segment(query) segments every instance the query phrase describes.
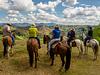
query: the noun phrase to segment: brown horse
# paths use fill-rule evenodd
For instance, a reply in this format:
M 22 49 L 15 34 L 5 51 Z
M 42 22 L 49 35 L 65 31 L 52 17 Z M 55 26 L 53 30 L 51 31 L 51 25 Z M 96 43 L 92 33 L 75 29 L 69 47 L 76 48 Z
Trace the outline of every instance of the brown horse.
M 51 63 L 51 67 L 54 63 L 54 56 L 55 54 L 59 54 L 62 62 L 62 65 L 59 71 L 61 71 L 61 70 L 65 64 L 65 71 L 66 71 L 70 68 L 71 54 L 70 46 L 69 48 L 67 44 L 66 43 L 66 42 L 60 42 L 56 43 L 56 44 L 53 48 L 53 44 L 51 47 L 50 52 L 50 58 L 52 59 Z M 66 55 L 66 63 L 64 59 L 64 58 Z
M 12 43 L 12 38 L 9 36 L 4 36 L 2 39 L 3 44 L 4 48 L 3 56 L 5 57 L 6 55 L 8 59 L 9 57 L 9 50 L 10 52 L 10 49 L 13 54 L 12 47 L 13 44 Z
M 48 35 L 44 35 L 43 40 L 44 45 L 45 44 L 49 42 L 50 41 L 50 37 Z
M 49 43 L 51 39 L 48 35 L 44 35 L 43 40 L 43 44 L 47 44 L 47 48 L 48 48 Z M 47 54 L 48 54 L 48 50 L 47 50 Z
M 32 38 L 28 40 L 27 43 L 27 48 L 29 55 L 29 60 L 31 68 L 33 66 L 34 54 L 35 56 L 35 69 L 37 66 L 38 54 L 38 45 L 39 47 L 37 40 L 33 38 Z

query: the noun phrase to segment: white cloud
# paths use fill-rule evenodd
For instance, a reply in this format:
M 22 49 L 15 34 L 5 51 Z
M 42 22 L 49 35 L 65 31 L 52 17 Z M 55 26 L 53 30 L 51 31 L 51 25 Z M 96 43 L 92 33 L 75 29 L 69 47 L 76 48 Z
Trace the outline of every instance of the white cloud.
M 74 7 L 76 8 L 72 7 L 64 9 L 63 13 L 65 16 L 66 17 L 71 17 L 80 15 L 81 17 L 82 15 L 89 16 L 96 15 L 100 16 L 99 12 L 100 13 L 99 7 L 91 6 L 93 7 Z
M 46 11 L 39 9 L 39 13 L 37 15 L 37 19 L 38 17 L 37 21 L 39 19 L 48 21 L 53 22 L 57 22 L 55 21 L 59 18 L 53 14 L 47 13 Z
M 64 15 L 66 19 L 71 18 L 70 22 L 71 21 L 73 21 L 74 24 L 78 24 L 76 23 L 81 24 L 99 24 L 100 20 L 100 13 L 99 15 L 100 11 L 100 7 L 93 6 L 91 7 L 75 7 L 65 8 L 63 12 Z
M 55 9 L 54 8 L 61 2 L 58 0 L 56 1 L 49 1 L 48 4 L 44 4 L 41 2 L 38 4 L 37 5 L 38 8 L 41 9 L 45 10 L 52 9 L 50 10 L 55 11 Z
M 8 0 L 0 0 L 0 9 L 8 10 L 9 8 Z
M 13 8 L 11 5 L 12 9 L 17 10 L 24 10 L 31 11 L 36 9 L 36 8 L 33 2 L 31 1 L 33 0 L 13 0 Z
M 32 0 L 0 0 L 0 9 L 13 10 L 18 10 L 31 11 L 36 10 L 36 6 L 34 4 Z
M 78 0 L 61 0 L 62 2 L 62 6 L 66 7 L 66 6 L 70 5 L 71 6 L 75 5 L 79 3 Z
M 79 2 L 76 0 L 67 0 L 65 1 L 69 3 L 67 4 L 74 5 L 75 5 Z
M 8 14 L 19 14 L 19 11 L 15 10 L 8 10 Z

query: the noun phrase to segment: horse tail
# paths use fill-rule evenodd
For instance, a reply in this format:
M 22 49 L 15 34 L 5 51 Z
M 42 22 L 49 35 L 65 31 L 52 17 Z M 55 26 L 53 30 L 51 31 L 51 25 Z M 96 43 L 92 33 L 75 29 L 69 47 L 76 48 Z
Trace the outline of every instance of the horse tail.
M 33 65 L 33 51 L 32 44 L 33 43 L 29 42 L 33 40 L 28 40 L 27 44 L 27 48 L 29 55 L 29 59 L 30 67 L 34 66 Z M 29 45 L 29 43 L 30 43 L 30 44 Z
M 66 71 L 70 68 L 71 58 L 71 52 L 70 48 L 67 48 L 66 57 L 65 70 Z
M 7 46 L 8 44 L 8 40 L 9 39 L 5 38 L 4 37 L 3 44 Z
M 84 45 L 82 41 L 81 43 L 81 48 L 80 46 L 82 53 L 84 49 Z
M 99 45 L 96 41 L 96 43 L 94 47 L 96 56 L 98 54 L 99 46 Z
M 7 49 L 8 45 L 8 39 L 7 38 L 3 38 L 3 42 L 4 48 L 4 57 L 7 53 Z

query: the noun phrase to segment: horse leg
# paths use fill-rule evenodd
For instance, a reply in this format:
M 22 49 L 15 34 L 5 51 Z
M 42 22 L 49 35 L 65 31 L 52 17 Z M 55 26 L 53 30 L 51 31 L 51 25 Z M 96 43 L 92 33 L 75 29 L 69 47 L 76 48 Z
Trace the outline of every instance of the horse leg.
M 97 58 L 99 47 L 99 45 L 97 45 L 97 42 L 93 49 L 94 53 L 94 60 L 98 59 Z
M 3 56 L 5 57 L 7 53 L 7 47 L 8 46 L 4 45 L 4 49 Z
M 79 53 L 78 57 L 80 57 L 82 55 L 83 51 L 82 47 L 80 46 L 78 47 L 77 47 L 79 51 Z
M 34 54 L 33 56 L 33 51 L 28 50 L 29 55 L 29 59 L 30 67 L 33 67 L 33 58 Z
M 66 59 L 65 68 L 65 72 L 70 68 L 71 56 L 71 52 L 70 48 L 68 48 L 66 54 Z
M 51 66 L 53 66 L 54 62 L 54 54 L 53 50 L 50 50 L 50 54 L 51 62 Z
M 11 54 L 13 54 L 13 51 L 11 47 Z
M 38 52 L 35 52 L 35 68 L 37 68 L 37 64 L 38 56 Z
M 7 58 L 9 58 L 9 52 L 11 48 L 9 47 L 11 46 L 8 46 L 7 53 Z
M 48 51 L 49 42 L 47 42 L 47 55 L 49 55 L 49 49 Z
M 93 50 L 94 56 L 93 60 L 94 62 L 97 58 L 96 54 L 96 50 L 94 48 Z
M 85 50 L 84 54 L 87 55 L 88 51 L 88 47 L 86 46 L 85 45 Z
M 80 57 L 81 54 L 80 47 L 77 47 L 79 51 L 79 53 L 78 57 Z
M 64 59 L 64 55 L 60 54 L 61 62 L 62 60 L 62 65 L 60 69 L 58 70 L 61 71 L 65 63 Z
M 94 59 L 93 60 L 95 61 L 97 59 L 98 51 L 99 50 L 93 49 L 94 55 Z

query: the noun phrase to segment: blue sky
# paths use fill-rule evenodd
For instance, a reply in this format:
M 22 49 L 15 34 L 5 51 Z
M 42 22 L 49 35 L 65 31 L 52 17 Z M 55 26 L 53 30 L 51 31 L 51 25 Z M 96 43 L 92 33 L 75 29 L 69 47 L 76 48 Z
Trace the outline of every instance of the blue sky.
M 0 0 L 0 23 L 5 22 L 25 22 L 29 23 L 38 22 L 43 23 L 48 22 L 53 23 L 57 23 L 65 25 L 94 25 L 99 24 L 100 20 L 100 1 L 98 0 Z

